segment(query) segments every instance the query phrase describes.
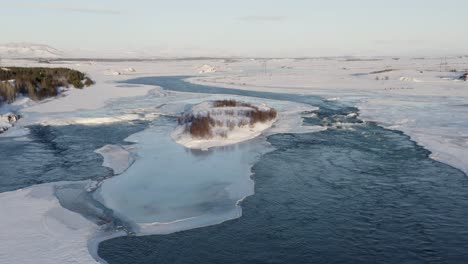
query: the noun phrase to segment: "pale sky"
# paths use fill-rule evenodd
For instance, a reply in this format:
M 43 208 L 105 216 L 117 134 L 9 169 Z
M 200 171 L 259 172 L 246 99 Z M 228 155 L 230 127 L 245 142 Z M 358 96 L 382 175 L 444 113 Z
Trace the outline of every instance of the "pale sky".
M 62 50 L 109 52 L 118 50 L 144 52 L 155 55 L 277 56 L 405 55 L 445 55 L 468 54 L 468 0 L 268 0 L 136 0 L 130 1 L 118 0 L 42 1 L 0 0 L 0 43 L 27 42 L 46 44 Z

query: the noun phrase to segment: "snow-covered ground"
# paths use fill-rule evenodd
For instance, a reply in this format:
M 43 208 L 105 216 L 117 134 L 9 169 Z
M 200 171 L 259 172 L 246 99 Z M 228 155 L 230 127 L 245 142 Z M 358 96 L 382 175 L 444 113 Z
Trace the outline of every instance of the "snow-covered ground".
M 345 58 L 287 59 L 263 60 L 240 59 L 232 60 L 201 60 L 93 62 L 61 62 L 57 64 L 42 64 L 25 60 L 1 60 L 1 66 L 50 66 L 70 67 L 88 73 L 97 84 L 83 90 L 71 89 L 58 98 L 38 103 L 28 102 L 18 103 L 15 109 L 23 113 L 24 117 L 15 128 L 6 132 L 4 136 L 21 136 L 28 132 L 21 127 L 32 123 L 66 124 L 74 123 L 91 124 L 138 119 L 154 119 L 159 114 L 180 114 L 186 104 L 196 104 L 208 99 L 217 99 L 206 95 L 183 95 L 143 85 L 126 85 L 119 82 L 130 78 L 148 76 L 194 76 L 190 82 L 241 89 L 296 94 L 320 95 L 331 100 L 343 100 L 360 108 L 360 118 L 377 122 L 386 127 L 402 131 L 432 152 L 432 157 L 467 172 L 468 164 L 468 83 L 458 79 L 468 68 L 468 57 L 448 57 L 448 64 L 441 67 L 440 58 L 379 58 L 372 60 L 357 60 Z M 0 216 L 0 263 L 96 263 L 89 253 L 90 240 L 97 231 L 97 226 L 79 215 L 62 208 L 53 194 L 53 183 L 0 194 L 0 211 L 9 213 Z M 158 146 L 151 137 L 156 128 L 152 127 L 133 137 L 140 146 L 131 150 L 116 146 L 108 146 L 96 151 L 105 157 L 104 166 L 112 167 L 118 176 L 104 182 L 101 194 L 107 205 L 119 212 L 130 212 L 132 220 L 141 223 L 141 231 L 153 233 L 174 231 L 191 227 L 183 221 L 171 226 L 155 222 L 172 221 L 181 215 L 169 210 L 171 206 L 178 207 L 183 200 L 175 200 L 160 210 L 165 210 L 164 219 L 154 219 L 154 215 L 144 215 L 122 202 L 131 194 L 124 192 L 126 182 L 132 183 L 141 170 L 151 172 L 151 161 L 157 156 Z M 310 106 L 280 101 L 261 101 L 280 111 L 275 125 L 262 131 L 263 134 L 316 131 L 324 128 L 301 127 L 301 113 L 313 110 Z M 117 99 L 139 96 L 144 98 L 150 91 L 158 94 L 160 106 L 156 105 L 150 110 L 144 109 L 137 113 L 113 112 L 99 112 L 103 107 Z M 230 179 L 246 189 L 228 189 L 227 196 L 235 200 L 251 194 L 249 178 Z M 199 222 L 195 226 L 217 223 L 227 218 L 217 219 L 213 217 Z M 217 71 L 199 75 L 200 65 L 207 65 Z M 145 201 L 129 200 L 138 208 L 148 208 Z M 192 192 L 207 191 L 199 186 L 194 190 L 188 181 L 184 186 Z M 237 207 L 233 207 L 226 218 L 238 216 Z M 169 179 L 163 179 L 166 187 L 175 187 Z M 248 166 L 238 168 L 244 174 L 250 170 Z M 174 147 L 172 151 L 184 156 L 183 151 Z M 97 111 L 91 116 L 81 113 L 90 110 Z M 134 154 L 142 155 L 132 166 Z M 168 201 L 173 198 L 169 195 L 158 197 Z M 201 180 L 208 182 L 214 180 L 208 176 Z M 155 193 L 148 192 L 146 197 L 154 198 Z M 184 170 L 173 163 L 175 169 Z M 110 194 L 120 191 L 116 197 Z M 207 169 L 199 166 L 200 172 Z M 133 186 L 144 189 L 148 186 Z
M 218 70 L 214 67 L 210 65 L 206 64 L 203 65 L 199 67 L 199 72 L 200 74 L 207 73 L 213 73 L 217 71 Z
M 0 237 L 1 241 L 0 248 L 0 263 L 20 263 L 24 264 L 51 263 L 96 263 L 88 250 L 88 242 L 96 234 L 98 227 L 80 215 L 63 208 L 55 196 L 53 184 L 45 184 L 10 192 L 0 193 L 0 210 L 3 214 L 0 218 Z

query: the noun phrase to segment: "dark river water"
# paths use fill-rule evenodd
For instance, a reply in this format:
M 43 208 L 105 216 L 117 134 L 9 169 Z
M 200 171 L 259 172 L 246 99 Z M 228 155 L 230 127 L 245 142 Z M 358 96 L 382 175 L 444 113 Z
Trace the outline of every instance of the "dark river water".
M 302 134 L 280 134 L 269 136 L 268 140 L 276 150 L 262 156 L 253 169 L 255 184 L 255 194 L 242 201 L 243 217 L 217 225 L 170 234 L 138 237 L 130 236 L 111 239 L 100 244 L 99 255 L 110 264 L 127 263 L 458 263 L 468 263 L 468 177 L 458 170 L 429 158 L 430 152 L 417 145 L 402 133 L 384 129 L 372 123 L 363 123 L 359 119 L 345 116 L 357 109 L 334 102 L 327 102 L 318 97 L 244 91 L 189 84 L 181 81 L 182 77 L 142 78 L 128 81 L 134 84 L 154 84 L 169 90 L 205 93 L 233 94 L 308 103 L 320 107 L 315 117 L 306 119 L 305 124 L 330 126 L 339 121 L 351 124 L 347 126 L 334 126 L 326 131 Z
M 28 141 L 18 141 L 11 138 L 0 138 L 0 192 L 9 191 L 37 184 L 60 181 L 76 181 L 90 179 L 97 179 L 114 175 L 112 170 L 101 166 L 103 160 L 102 156 L 93 152 L 107 144 L 129 144 L 122 141 L 132 134 L 144 129 L 147 124 L 143 122 L 123 122 L 104 125 L 80 125 L 46 126 L 37 125 L 29 127 Z

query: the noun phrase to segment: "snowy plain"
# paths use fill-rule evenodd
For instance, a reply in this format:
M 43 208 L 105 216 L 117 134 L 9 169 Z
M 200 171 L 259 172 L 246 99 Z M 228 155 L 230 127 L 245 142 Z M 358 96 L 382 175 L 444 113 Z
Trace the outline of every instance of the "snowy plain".
M 214 85 L 239 89 L 287 93 L 319 95 L 330 99 L 351 102 L 360 109 L 360 118 L 369 121 L 374 121 L 387 128 L 401 131 L 432 152 L 431 157 L 462 170 L 466 174 L 468 170 L 468 111 L 466 106 L 468 102 L 468 82 L 459 79 L 462 74 L 468 71 L 468 56 L 449 57 L 446 62 L 439 57 L 397 58 L 383 57 L 354 59 L 356 58 L 323 58 L 296 60 L 292 59 L 282 59 L 268 60 L 266 70 L 257 65 L 264 65 L 264 61 L 251 60 L 235 65 L 225 65 L 225 70 L 234 74 L 191 78 L 191 82 L 209 85 Z M 218 65 L 218 71 L 224 68 Z
M 205 101 L 208 96 L 202 96 L 165 91 L 153 86 L 141 85 L 126 85 L 119 82 L 132 78 L 148 76 L 193 76 L 190 82 L 221 87 L 292 94 L 319 95 L 332 100 L 344 101 L 358 107 L 360 118 L 408 134 L 412 139 L 432 152 L 431 157 L 461 170 L 467 174 L 468 167 L 468 83 L 457 79 L 460 73 L 468 70 L 468 57 L 449 57 L 448 64 L 441 67 L 439 58 L 391 58 L 385 57 L 359 60 L 346 58 L 282 59 L 257 60 L 253 59 L 221 60 L 186 60 L 99 62 L 67 61 L 58 63 L 44 64 L 26 60 L 2 60 L 2 66 L 57 66 L 73 68 L 88 73 L 97 84 L 84 90 L 71 89 L 62 96 L 39 103 L 25 101 L 17 107 L 25 116 L 18 124 L 17 128 L 2 135 L 22 139 L 27 131 L 18 132 L 22 127 L 32 124 L 95 124 L 136 120 L 155 120 L 160 115 L 176 115 L 182 112 L 186 104 L 195 104 Z M 11 212 L 0 217 L 0 239 L 7 242 L 0 245 L 0 263 L 95 263 L 97 258 L 95 250 L 98 226 L 77 214 L 61 207 L 53 193 L 53 186 L 60 183 L 51 183 L 0 194 L 0 210 Z M 221 217 L 203 218 L 190 222 L 190 216 L 180 215 L 175 209 L 186 205 L 184 200 L 172 200 L 170 195 L 160 198 L 166 201 L 165 215 L 157 219 L 152 215 L 142 215 L 140 211 L 128 212 L 135 208 L 148 206 L 147 201 L 131 200 L 125 190 L 142 169 L 150 172 L 152 159 L 157 158 L 158 147 L 152 136 L 166 133 L 169 137 L 160 140 L 162 144 L 171 144 L 168 131 L 152 127 L 129 138 L 137 144 L 132 150 L 110 145 L 96 151 L 105 157 L 103 166 L 113 167 L 115 174 L 122 174 L 104 182 L 100 194 L 104 204 L 140 223 L 141 233 L 164 233 L 217 223 L 240 216 L 240 209 L 236 206 L 224 211 Z M 301 114 L 317 109 L 299 104 L 265 100 L 267 104 L 279 110 L 279 116 L 274 126 L 252 135 L 257 136 L 285 132 L 314 132 L 323 128 L 301 126 Z M 149 93 L 157 94 L 159 108 L 146 108 L 115 112 L 101 111 L 114 101 L 122 98 L 143 97 Z M 236 182 L 237 188 L 228 189 L 225 197 L 234 202 L 253 193 L 253 183 L 249 177 L 250 163 L 243 163 L 243 167 L 238 168 L 245 177 L 225 179 Z M 184 155 L 181 148 L 170 148 L 179 155 Z M 200 180 L 207 183 L 215 180 L 208 177 Z M 172 183 L 162 179 L 171 188 L 177 187 Z M 195 195 L 197 190 L 187 189 L 190 195 Z M 213 99 L 224 97 L 215 95 L 208 98 Z M 119 194 L 117 198 L 111 196 L 115 191 Z M 235 159 L 241 163 L 242 159 L 237 155 Z M 140 155 L 135 162 L 133 154 Z M 204 200 L 208 197 L 193 196 Z M 207 170 L 200 166 L 200 171 Z M 184 174 L 183 169 L 178 175 Z

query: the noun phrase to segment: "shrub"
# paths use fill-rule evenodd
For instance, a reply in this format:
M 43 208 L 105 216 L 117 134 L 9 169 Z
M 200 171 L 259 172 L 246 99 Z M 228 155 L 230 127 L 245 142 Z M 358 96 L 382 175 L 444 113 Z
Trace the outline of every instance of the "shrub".
M 212 119 L 209 115 L 207 116 L 197 116 L 193 118 L 190 127 L 189 131 L 192 136 L 198 138 L 209 138 L 213 136 L 212 131 L 212 127 L 215 123 L 214 119 Z
M 233 107 L 237 106 L 237 102 L 238 101 L 230 99 L 232 100 L 218 100 L 213 102 L 213 106 L 216 107 Z
M 9 103 L 13 102 L 16 98 L 17 93 L 16 92 L 15 87 L 11 85 L 8 81 L 0 81 L 0 103 L 3 101 Z
M 84 85 L 88 87 L 94 84 L 94 80 L 93 82 L 90 78 L 86 77 L 85 80 Z
M 242 106 L 246 107 L 257 108 L 249 103 L 239 102 L 238 101 L 231 99 L 228 100 L 217 100 L 213 102 L 213 106 L 217 108 L 222 107 L 233 107 Z
M 252 125 L 259 122 L 263 123 L 274 119 L 277 117 L 277 111 L 274 109 L 263 111 L 256 109 L 258 110 L 254 110 L 250 111 L 249 115 L 250 117 L 250 124 Z
M 235 113 L 234 110 L 228 110 L 224 111 L 224 113 L 225 115 L 234 116 Z

